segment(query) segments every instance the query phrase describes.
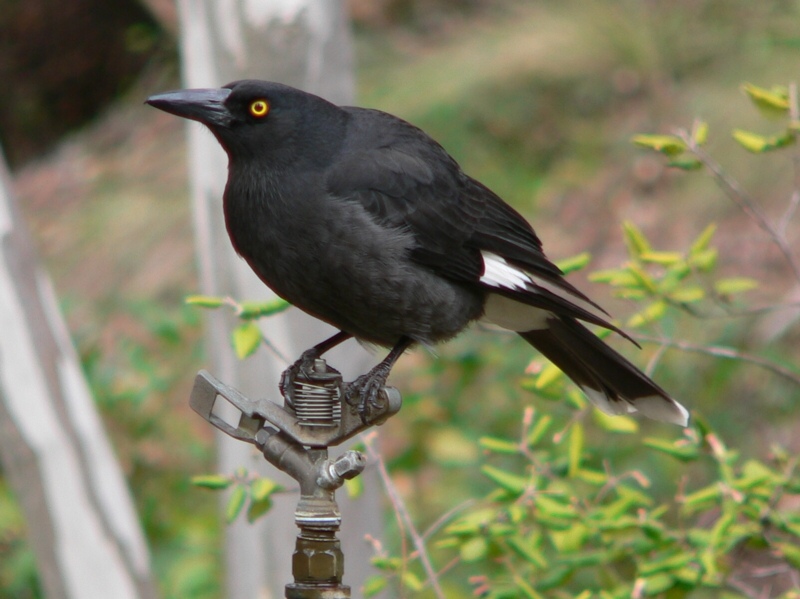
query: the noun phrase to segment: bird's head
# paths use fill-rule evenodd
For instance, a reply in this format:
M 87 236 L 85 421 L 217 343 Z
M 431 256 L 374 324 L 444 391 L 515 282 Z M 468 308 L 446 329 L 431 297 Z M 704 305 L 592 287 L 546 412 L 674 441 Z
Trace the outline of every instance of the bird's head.
M 254 157 L 260 160 L 291 162 L 309 154 L 307 150 L 318 142 L 322 135 L 330 139 L 344 114 L 339 108 L 316 96 L 279 83 L 254 80 L 241 80 L 217 89 L 191 89 L 168 92 L 151 96 L 145 103 L 169 113 L 204 124 L 210 129 L 233 161 Z

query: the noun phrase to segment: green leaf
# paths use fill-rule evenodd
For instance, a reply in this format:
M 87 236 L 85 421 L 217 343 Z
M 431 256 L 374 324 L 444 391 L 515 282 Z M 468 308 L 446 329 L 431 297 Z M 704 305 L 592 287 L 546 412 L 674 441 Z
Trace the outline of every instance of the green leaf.
M 373 597 L 385 589 L 387 585 L 387 581 L 383 576 L 375 575 L 368 578 L 365 582 L 362 589 L 364 597 Z
M 718 253 L 716 248 L 710 248 L 705 250 L 699 251 L 690 255 L 689 259 L 689 263 L 692 267 L 704 272 L 707 272 L 711 270 L 715 267 L 717 261 Z
M 478 533 L 484 529 L 497 518 L 497 510 L 490 508 L 483 508 L 471 512 L 444 528 L 447 534 L 463 536 L 464 535 L 473 535 Z
M 720 295 L 732 295 L 742 293 L 757 288 L 759 285 L 758 281 L 745 277 L 734 277 L 732 278 L 720 279 L 714 283 L 715 291 Z
M 514 575 L 513 580 L 518 590 L 522 592 L 523 599 L 544 599 L 544 597 L 533 588 L 528 582 L 518 575 Z
M 577 255 L 561 260 L 555 262 L 557 267 L 565 274 L 568 274 L 585 268 L 591 260 L 591 254 L 587 252 L 584 252 Z
M 689 285 L 673 291 L 668 295 L 669 299 L 675 302 L 684 304 L 697 302 L 703 300 L 705 297 L 706 293 L 704 288 L 698 285 Z
M 657 300 L 642 310 L 635 314 L 628 320 L 627 325 L 632 328 L 636 328 L 659 320 L 665 315 L 668 305 L 664 300 Z
M 789 111 L 789 104 L 788 91 L 784 88 L 775 88 L 768 90 L 749 83 L 742 84 L 742 90 L 750 99 L 759 110 L 763 111 L 766 116 L 783 116 Z
M 705 144 L 708 138 L 709 127 L 707 122 L 699 120 L 696 120 L 693 125 L 692 130 L 692 139 L 699 147 Z
M 634 301 L 636 302 L 646 300 L 649 296 L 649 294 L 643 290 L 639 289 L 623 289 L 615 291 L 614 295 L 621 298 Z
M 542 511 L 546 515 L 559 518 L 574 519 L 579 518 L 579 514 L 573 505 L 556 499 L 550 496 L 542 494 L 537 494 L 534 499 L 534 503 L 537 509 Z
M 692 513 L 705 509 L 718 503 L 722 496 L 722 491 L 718 484 L 714 483 L 697 491 L 684 496 L 683 501 L 684 509 Z
M 778 542 L 769 544 L 774 548 L 777 549 L 785 560 L 795 569 L 800 569 L 800 547 L 792 543 Z
M 708 249 L 711 240 L 716 230 L 716 223 L 711 223 L 703 230 L 693 242 L 689 250 L 690 255 L 693 255 Z
M 459 554 L 462 561 L 469 563 L 479 561 L 486 557 L 488 550 L 488 544 L 485 538 L 480 536 L 476 536 L 462 543 L 459 549 Z
M 661 280 L 661 291 L 669 291 L 674 289 L 678 283 L 685 279 L 692 271 L 691 267 L 686 260 L 681 260 L 681 261 L 668 267 L 667 268 Z
M 219 297 L 199 295 L 189 295 L 184 299 L 185 304 L 197 306 L 205 308 L 217 308 L 221 306 L 225 303 L 225 299 Z
M 272 480 L 265 477 L 259 477 L 251 482 L 250 487 L 250 494 L 253 501 L 262 501 L 266 499 L 275 492 L 280 490 L 283 488 Z
M 679 569 L 686 566 L 692 561 L 694 556 L 689 552 L 683 553 L 684 552 L 643 563 L 639 568 L 639 573 L 644 576 L 651 576 L 655 574 Z
M 251 500 L 246 516 L 249 523 L 252 523 L 269 511 L 273 505 L 272 500 L 268 497 L 258 501 Z
M 400 558 L 383 556 L 378 555 L 370 558 L 370 564 L 376 568 L 383 571 L 394 572 L 403 566 L 403 562 Z
M 512 536 L 506 541 L 509 547 L 522 559 L 542 569 L 546 568 L 548 564 L 546 558 L 536 546 L 531 537 Z
M 615 287 L 639 288 L 639 281 L 627 268 L 621 268 L 602 270 L 593 272 L 588 277 L 590 281 L 595 282 L 606 283 Z
M 548 570 L 537 581 L 537 587 L 541 590 L 548 590 L 564 586 L 569 576 L 573 570 L 565 566 L 556 565 Z
M 746 462 L 742 469 L 743 476 L 737 480 L 735 485 L 737 489 L 744 490 L 749 490 L 756 486 L 769 481 L 776 485 L 780 484 L 781 479 L 781 475 L 774 472 L 761 462 L 751 459 Z
M 645 578 L 644 587 L 645 596 L 653 596 L 665 592 L 674 586 L 674 580 L 669 574 L 655 574 L 657 575 Z
M 516 454 L 520 452 L 519 443 L 493 437 L 484 436 L 484 437 L 479 438 L 478 442 L 480 447 L 489 451 L 502 454 Z
M 640 256 L 642 253 L 651 251 L 652 249 L 649 242 L 646 238 L 641 230 L 632 222 L 627 220 L 622 222 L 623 231 L 626 243 L 632 256 Z
M 682 254 L 678 252 L 657 251 L 649 250 L 641 253 L 639 257 L 643 262 L 648 262 L 667 266 L 672 265 L 682 260 L 683 258 Z
M 576 474 L 576 478 L 593 485 L 605 485 L 608 481 L 608 475 L 602 471 L 580 468 Z
M 727 545 L 726 540 L 729 532 L 734 524 L 735 524 L 736 516 L 731 510 L 724 512 L 714 525 L 711 532 L 711 545 L 715 548 L 721 548 Z
M 555 364 L 549 363 L 541 371 L 536 379 L 535 388 L 538 390 L 544 389 L 558 380 L 563 376 L 563 373 Z
M 592 411 L 592 416 L 596 423 L 602 428 L 607 431 L 618 433 L 634 433 L 638 432 L 639 428 L 638 422 L 634 419 L 630 417 L 622 415 L 616 415 L 614 416 L 606 414 L 598 409 Z
M 683 461 L 693 461 L 699 457 L 699 448 L 694 444 L 686 443 L 681 440 L 675 442 L 652 438 L 647 438 L 642 442 L 646 446 L 655 449 Z
M 632 143 L 639 146 L 657 151 L 669 156 L 674 156 L 683 153 L 687 148 L 686 144 L 677 136 L 671 135 L 642 134 L 634 136 L 630 139 Z
M 409 589 L 416 592 L 421 591 L 424 585 L 420 578 L 414 573 L 407 570 L 402 573 L 401 578 L 403 585 Z
M 357 477 L 344 480 L 344 487 L 349 499 L 356 499 L 362 496 L 364 491 L 364 477 L 358 476 Z
M 518 475 L 495 467 L 490 465 L 485 465 L 481 467 L 481 472 L 503 489 L 515 495 L 519 495 L 523 493 L 529 484 L 529 479 Z
M 658 291 L 657 285 L 651 276 L 637 264 L 631 262 L 626 265 L 628 271 L 635 279 L 639 287 L 645 290 L 649 293 L 654 294 Z
M 253 354 L 258 348 L 262 341 L 261 329 L 253 322 L 246 322 L 236 327 L 232 333 L 232 343 L 236 356 L 240 359 L 244 359 Z
M 700 580 L 701 574 L 699 567 L 692 565 L 675 570 L 670 574 L 679 582 L 693 587 L 697 585 Z
M 735 140 L 743 147 L 750 152 L 758 154 L 788 146 L 794 143 L 795 137 L 793 133 L 788 131 L 780 134 L 769 136 L 763 136 L 750 132 L 739 129 L 735 129 L 732 133 Z
M 203 488 L 211 489 L 215 490 L 228 488 L 232 483 L 231 477 L 219 474 L 215 474 L 213 475 L 203 475 L 193 476 L 191 479 L 191 484 Z
M 578 553 L 565 555 L 561 556 L 559 561 L 568 565 L 574 568 L 583 568 L 597 565 L 601 563 L 609 557 L 609 553 L 604 551 L 582 551 Z
M 673 158 L 667 162 L 667 167 L 677 168 L 686 171 L 692 171 L 701 169 L 703 167 L 703 163 L 695 157 L 680 157 L 678 158 Z
M 240 513 L 245 504 L 247 497 L 247 487 L 243 484 L 237 484 L 234 488 L 228 500 L 225 511 L 225 519 L 228 524 L 232 523 Z
M 732 134 L 735 140 L 743 147 L 747 150 L 754 153 L 762 153 L 769 146 L 767 139 L 763 136 L 738 129 L 735 129 Z
M 290 303 L 282 299 L 278 298 L 267 301 L 258 302 L 254 301 L 247 301 L 243 302 L 238 305 L 237 314 L 241 319 L 248 320 L 269 316 L 283 311 L 292 306 Z
M 605 269 L 592 272 L 589 276 L 589 280 L 594 282 L 607 283 L 612 284 L 613 281 L 623 274 L 628 274 L 627 272 L 621 269 L 613 268 L 615 269 Z
M 549 534 L 551 540 L 559 553 L 572 552 L 581 549 L 589 533 L 588 528 L 580 523 L 576 523 L 565 531 L 550 531 Z
M 552 423 L 552 417 L 546 414 L 537 418 L 526 440 L 526 444 L 531 447 L 539 443 L 549 429 Z

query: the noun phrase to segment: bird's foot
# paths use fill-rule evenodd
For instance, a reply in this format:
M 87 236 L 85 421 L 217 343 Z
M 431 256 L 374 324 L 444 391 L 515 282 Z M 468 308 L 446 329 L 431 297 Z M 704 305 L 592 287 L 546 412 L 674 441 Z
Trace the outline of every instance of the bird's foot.
M 300 358 L 282 373 L 279 384 L 280 391 L 285 400 L 291 405 L 293 404 L 293 397 L 295 382 L 299 375 L 307 377 L 313 372 L 315 362 L 321 355 L 318 348 L 314 347 L 303 352 Z
M 384 401 L 380 397 L 381 391 L 385 385 L 390 369 L 383 364 L 379 364 L 368 373 L 359 377 L 354 381 L 346 385 L 344 396 L 347 403 L 351 406 L 355 406 L 363 424 L 367 424 L 368 417 L 375 411 L 381 411 L 385 409 Z

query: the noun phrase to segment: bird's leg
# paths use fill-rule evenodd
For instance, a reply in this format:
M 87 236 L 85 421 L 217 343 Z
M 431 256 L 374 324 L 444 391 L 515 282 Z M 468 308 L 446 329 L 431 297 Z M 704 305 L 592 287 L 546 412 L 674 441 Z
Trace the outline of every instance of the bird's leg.
M 385 383 L 394 364 L 404 352 L 413 342 L 410 338 L 402 337 L 383 360 L 374 367 L 366 374 L 361 376 L 346 386 L 345 393 L 345 399 L 349 405 L 358 405 L 358 411 L 361 417 L 362 421 L 366 423 L 366 419 L 371 409 L 377 408 L 377 400 L 378 394 Z
M 281 394 L 291 403 L 292 389 L 296 377 L 302 372 L 310 373 L 313 369 L 314 361 L 331 349 L 352 337 L 352 335 L 343 331 L 339 331 L 338 333 L 307 350 L 303 352 L 299 359 L 282 373 L 279 385 Z

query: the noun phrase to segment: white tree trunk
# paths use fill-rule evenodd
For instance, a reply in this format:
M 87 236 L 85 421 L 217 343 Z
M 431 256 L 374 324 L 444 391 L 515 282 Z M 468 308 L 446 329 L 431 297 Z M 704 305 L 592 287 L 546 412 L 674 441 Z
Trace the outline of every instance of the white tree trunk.
M 40 267 L 27 232 L 14 205 L 5 162 L 0 151 L 0 460 L 23 509 L 44 592 L 50 598 L 94 599 L 155 597 L 148 552 L 126 483 L 104 431 L 59 309 L 48 277 Z
M 336 103 L 352 103 L 354 86 L 350 32 L 343 2 L 332 0 L 247 0 L 240 2 L 213 0 L 179 0 L 179 10 L 184 81 L 187 87 L 216 87 L 237 79 L 255 78 L 279 81 L 322 96 Z M 191 122 L 188 136 L 193 206 L 202 293 L 212 295 L 230 295 L 238 299 L 265 299 L 274 296 L 231 249 L 223 221 L 221 199 L 227 175 L 227 158 L 212 136 L 198 125 Z M 254 527 L 241 521 L 228 528 L 226 558 L 227 586 L 229 599 L 282 598 L 284 585 L 291 581 L 291 556 L 297 531 L 292 520 L 297 497 L 294 493 L 279 497 L 273 510 Z M 229 336 L 233 323 L 227 315 L 217 311 L 208 318 L 207 346 L 212 374 L 250 396 L 278 398 L 277 381 L 287 362 L 264 350 L 244 362 L 238 362 L 230 349 Z M 376 479 L 372 480 L 364 497 L 350 503 L 340 491 L 338 499 L 343 512 L 342 539 L 346 560 L 345 583 L 353 585 L 355 597 L 369 569 L 370 550 L 364 541 L 364 534 L 380 535 L 381 524 Z M 265 333 L 286 359 L 293 360 L 304 350 L 336 332 L 332 328 L 294 309 L 264 322 Z M 295 486 L 291 479 L 283 479 L 250 446 L 219 435 L 219 468 L 228 474 L 240 465 Z M 325 357 L 349 379 L 364 372 L 374 360 L 352 341 Z

